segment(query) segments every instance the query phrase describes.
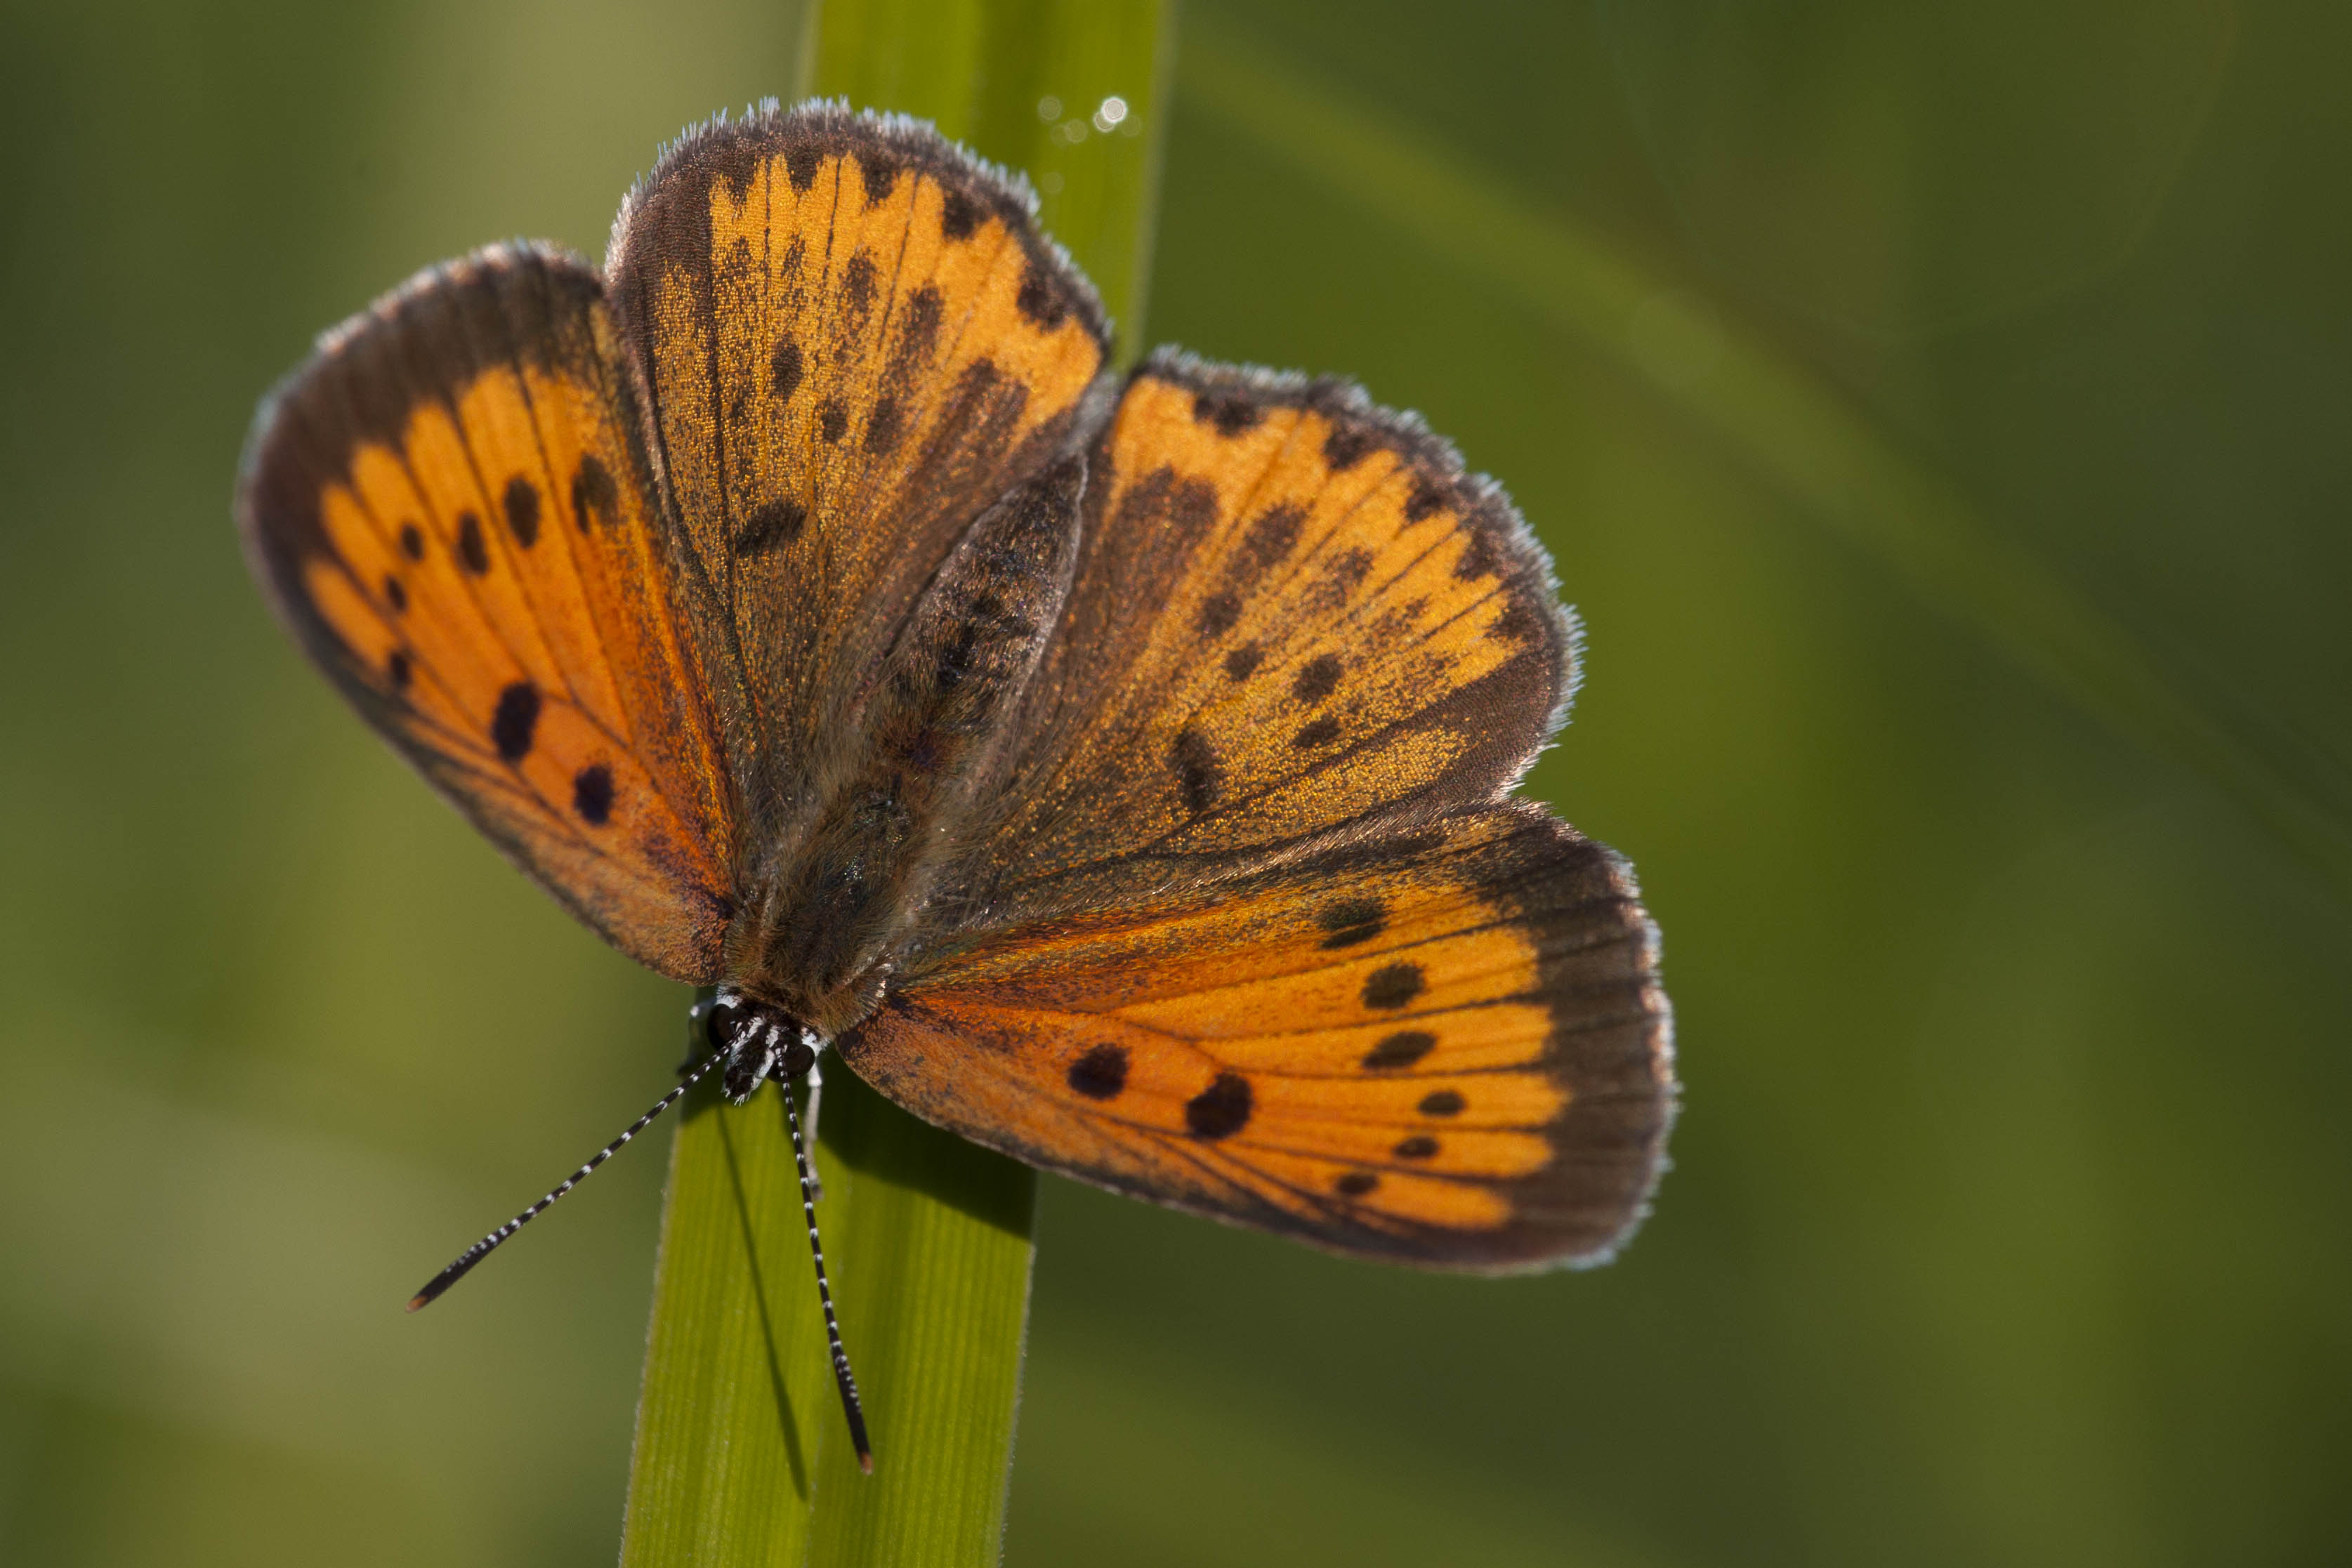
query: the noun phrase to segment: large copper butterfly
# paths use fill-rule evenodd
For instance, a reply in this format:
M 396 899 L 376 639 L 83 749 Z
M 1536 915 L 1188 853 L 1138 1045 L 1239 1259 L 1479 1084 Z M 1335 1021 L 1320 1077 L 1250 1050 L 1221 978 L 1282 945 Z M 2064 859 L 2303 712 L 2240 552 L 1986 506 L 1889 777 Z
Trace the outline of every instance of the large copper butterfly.
M 1105 374 L 1108 328 L 1090 285 L 1036 226 L 1025 190 L 915 123 L 813 105 L 695 131 L 624 202 L 604 269 L 542 246 L 496 246 L 424 274 L 331 332 L 261 412 L 236 502 L 254 569 L 295 637 L 366 718 L 506 853 L 605 939 L 666 977 L 716 990 L 707 1061 L 738 1098 L 830 1052 L 916 1115 L 1048 1170 L 1353 1255 L 1494 1271 L 1602 1259 L 1639 1218 L 1657 1171 L 1675 1093 L 1655 934 L 1623 860 L 1509 789 L 1566 716 L 1578 643 L 1540 549 L 1504 496 L 1413 418 L 1375 408 L 1350 384 L 1216 365 L 1162 350 L 1124 378 Z

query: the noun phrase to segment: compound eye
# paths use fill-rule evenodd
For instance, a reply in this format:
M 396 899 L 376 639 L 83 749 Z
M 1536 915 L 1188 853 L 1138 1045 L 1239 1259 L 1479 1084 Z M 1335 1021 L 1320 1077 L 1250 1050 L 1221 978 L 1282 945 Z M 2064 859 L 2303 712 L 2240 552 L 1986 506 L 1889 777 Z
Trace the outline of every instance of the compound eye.
M 706 1016 L 705 1024 L 708 1041 L 714 1050 L 727 1050 L 732 1046 L 737 1037 L 751 1019 L 751 1009 L 739 1003 L 722 998 L 712 1003 Z

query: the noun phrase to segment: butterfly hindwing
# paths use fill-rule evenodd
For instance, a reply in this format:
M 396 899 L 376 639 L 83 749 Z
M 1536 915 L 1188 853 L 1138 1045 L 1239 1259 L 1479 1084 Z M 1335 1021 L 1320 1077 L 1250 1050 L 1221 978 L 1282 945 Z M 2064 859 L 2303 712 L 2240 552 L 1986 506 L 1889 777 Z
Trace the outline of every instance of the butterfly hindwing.
M 237 509 L 249 552 L 296 637 L 371 721 L 488 835 L 593 928 L 660 973 L 694 980 L 714 975 L 727 910 L 731 810 L 711 692 L 726 690 L 725 671 L 707 671 L 678 631 L 667 540 L 630 420 L 614 337 L 597 276 L 581 262 L 536 247 L 499 247 L 428 273 L 334 331 L 263 410 L 241 479 Z
M 854 733 L 876 668 L 950 549 L 980 514 L 1036 474 L 1072 440 L 1104 357 L 1108 328 L 1089 285 L 1036 230 L 1026 193 L 919 125 L 819 106 L 703 127 L 673 149 L 622 210 L 608 269 L 616 308 L 648 395 L 654 453 L 671 507 L 683 521 L 693 576 L 741 661 L 757 722 L 756 744 L 738 757 L 742 790 L 768 826 L 790 833 L 841 737 Z
M 1056 919 L 982 936 L 900 990 L 841 1048 L 858 1072 L 921 1116 L 1024 1159 L 1147 1198 L 1286 1233 L 1335 1249 L 1444 1267 L 1499 1269 L 1601 1258 L 1637 1219 L 1654 1176 L 1673 1101 L 1669 1010 L 1656 977 L 1656 936 L 1622 862 L 1532 805 L 1515 802 L 1322 855 L 1138 912 Z
M 1118 902 L 1175 876 L 1228 874 L 1338 832 L 1421 821 L 1480 803 L 1514 781 L 1562 715 L 1573 681 L 1573 624 L 1559 605 L 1544 556 L 1498 488 L 1465 474 L 1452 449 L 1410 419 L 1373 408 L 1349 386 L 1224 368 L 1163 352 L 1135 373 L 1095 451 L 1082 554 L 1064 622 L 1024 716 L 1024 751 L 990 833 L 990 860 L 1006 872 L 982 883 L 991 902 L 1044 909 Z

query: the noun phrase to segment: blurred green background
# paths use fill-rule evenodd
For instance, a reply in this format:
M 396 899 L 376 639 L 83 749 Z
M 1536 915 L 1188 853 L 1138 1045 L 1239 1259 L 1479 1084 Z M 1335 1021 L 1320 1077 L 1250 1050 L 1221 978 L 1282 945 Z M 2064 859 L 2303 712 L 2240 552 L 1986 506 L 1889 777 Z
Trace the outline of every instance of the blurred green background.
M 2351 1556 L 2352 1027 L 2352 13 L 2326 4 L 2066 0 L 1939 7 L 1638 0 L 1567 5 L 1191 0 L 1183 16 L 1147 336 L 1228 358 L 1346 372 L 1428 419 L 1514 490 L 1591 628 L 1587 689 L 1531 788 L 1634 858 L 1664 931 L 1688 1098 L 1655 1218 L 1620 1263 L 1595 1273 L 1487 1283 L 1358 1266 L 1047 1181 L 1007 1561 L 1043 1564 L 2324 1563 Z M 226 496 L 253 402 L 320 329 L 416 267 L 500 235 L 548 235 L 598 255 L 620 192 L 682 124 L 782 86 L 801 18 L 779 4 L 8 5 L 0 14 L 0 1558 L 12 1564 L 579 1563 L 615 1551 L 664 1160 L 636 1151 L 434 1313 L 398 1311 L 418 1279 L 634 1115 L 668 1074 L 686 999 L 570 925 L 366 735 L 270 623 L 236 555 Z

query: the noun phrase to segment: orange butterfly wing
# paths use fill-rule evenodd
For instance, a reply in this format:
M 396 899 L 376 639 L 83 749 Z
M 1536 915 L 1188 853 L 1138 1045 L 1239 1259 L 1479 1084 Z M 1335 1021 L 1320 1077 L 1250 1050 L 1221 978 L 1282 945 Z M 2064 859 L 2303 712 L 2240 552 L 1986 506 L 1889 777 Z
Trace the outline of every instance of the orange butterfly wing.
M 733 809 L 712 693 L 728 691 L 681 631 L 669 544 L 653 493 L 600 280 L 584 264 L 544 249 L 499 247 L 425 274 L 333 332 L 263 409 L 239 485 L 237 517 L 257 574 L 297 638 L 361 712 L 491 839 L 587 924 L 657 972 L 694 982 L 716 977 L 730 902 Z
M 708 983 L 728 973 L 733 916 L 747 893 L 786 878 L 826 799 L 858 763 L 866 708 L 926 589 L 976 521 L 1083 434 L 1082 404 L 1101 367 L 1106 328 L 1088 286 L 1036 232 L 1024 197 L 1000 176 L 912 124 L 820 107 L 704 127 L 682 141 L 623 206 L 606 281 L 580 262 L 539 248 L 498 248 L 428 274 L 335 331 L 264 409 L 239 486 L 238 513 L 256 570 L 298 638 L 373 725 L 553 895 L 622 949 L 669 977 Z
M 1657 980 L 1655 935 L 1622 861 L 1529 804 L 1511 803 L 1450 819 L 1411 835 L 1321 854 L 1213 888 L 1198 885 L 1149 907 L 992 931 L 933 967 L 840 1046 L 854 1069 L 918 1114 L 1015 1156 L 1125 1192 L 1352 1253 L 1444 1267 L 1496 1270 L 1604 1258 L 1643 1212 L 1673 1109 L 1670 1011 Z
M 1022 754 L 992 818 L 973 896 L 994 906 L 1039 911 L 1121 903 L 1174 877 L 1225 875 L 1311 846 L 1319 837 L 1427 820 L 1491 798 L 1516 779 L 1561 716 L 1573 682 L 1574 626 L 1559 605 L 1544 555 L 1497 487 L 1465 474 L 1452 449 L 1411 420 L 1373 408 L 1349 386 L 1213 366 L 1162 351 L 1135 374 L 1091 457 L 1085 538 L 1068 607 L 1023 718 Z
M 1639 1218 L 1674 1106 L 1670 1009 L 1657 978 L 1655 935 L 1623 862 L 1532 804 L 1500 800 L 1562 717 L 1574 680 L 1574 624 L 1557 602 L 1547 559 L 1503 496 L 1413 420 L 1372 408 L 1354 389 L 1158 355 L 1135 375 L 1094 450 L 1076 578 L 971 862 L 905 959 L 881 1013 L 840 1043 L 850 1065 L 919 1114 L 1024 1159 L 1130 1193 L 1351 1252 L 1445 1267 L 1500 1269 L 1601 1258 Z
M 742 790 L 769 839 L 790 841 L 854 737 L 886 653 L 948 553 L 984 510 L 1035 476 L 1076 437 L 1105 355 L 1108 329 L 1090 286 L 1037 231 L 1025 196 L 922 125 L 820 107 L 703 128 L 673 149 L 621 214 L 607 272 L 647 396 L 654 451 L 672 514 L 681 518 L 689 574 L 710 597 L 709 615 L 739 654 L 756 727 L 738 759 Z

